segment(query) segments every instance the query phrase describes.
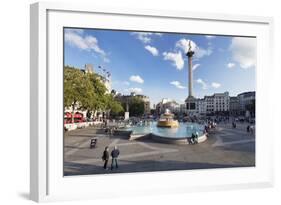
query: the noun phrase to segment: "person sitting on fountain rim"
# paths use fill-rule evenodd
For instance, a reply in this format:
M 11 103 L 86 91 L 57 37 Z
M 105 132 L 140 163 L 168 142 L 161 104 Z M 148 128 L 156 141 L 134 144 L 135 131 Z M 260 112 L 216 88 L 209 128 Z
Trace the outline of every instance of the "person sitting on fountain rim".
M 194 144 L 195 144 L 195 137 L 196 137 L 194 133 L 192 133 L 191 139 L 191 143 Z
M 197 132 L 196 131 L 195 138 L 195 142 L 197 145 L 198 141 L 199 133 Z

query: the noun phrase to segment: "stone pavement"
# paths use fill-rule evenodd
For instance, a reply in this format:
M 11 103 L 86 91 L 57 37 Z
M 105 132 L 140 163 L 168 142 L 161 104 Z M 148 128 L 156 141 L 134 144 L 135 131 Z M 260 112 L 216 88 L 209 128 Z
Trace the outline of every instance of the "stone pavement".
M 255 135 L 246 132 L 246 126 L 238 124 L 236 129 L 231 128 L 231 124 L 220 124 L 217 128 L 209 137 L 205 142 L 194 145 L 181 145 L 167 144 L 155 142 L 148 139 L 141 139 L 130 141 L 126 137 L 118 136 L 109 136 L 102 130 L 97 130 L 93 127 L 66 132 L 64 138 L 64 172 L 65 176 L 76 175 L 102 174 L 113 173 L 143 172 L 152 171 L 184 170 L 193 169 L 220 168 L 236 167 L 255 166 Z M 101 157 L 106 146 L 109 146 L 110 153 L 116 144 L 120 150 L 119 163 L 119 169 L 111 171 L 102 169 L 103 163 Z M 97 147 L 90 150 L 90 139 L 94 137 L 98 138 Z M 111 161 L 108 162 L 110 167 Z

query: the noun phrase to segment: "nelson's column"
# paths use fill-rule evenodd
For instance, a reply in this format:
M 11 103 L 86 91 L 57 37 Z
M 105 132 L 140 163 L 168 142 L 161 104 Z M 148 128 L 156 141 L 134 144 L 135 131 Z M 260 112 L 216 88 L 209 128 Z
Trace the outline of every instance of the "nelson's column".
M 189 41 L 189 49 L 186 55 L 188 58 L 188 93 L 189 91 L 188 96 L 185 101 L 186 102 L 186 106 L 187 112 L 190 116 L 191 115 L 195 114 L 196 110 L 196 99 L 193 95 L 193 79 L 192 62 L 192 58 L 195 52 L 191 50 L 191 41 Z

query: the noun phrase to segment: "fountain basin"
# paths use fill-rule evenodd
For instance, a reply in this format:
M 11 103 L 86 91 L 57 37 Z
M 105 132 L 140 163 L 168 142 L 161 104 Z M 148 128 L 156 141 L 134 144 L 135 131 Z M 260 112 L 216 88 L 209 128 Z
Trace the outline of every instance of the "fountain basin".
M 190 144 L 190 140 L 189 139 L 190 137 L 183 138 L 179 138 L 165 137 L 156 135 L 152 133 L 151 134 L 151 139 L 157 142 L 172 144 Z M 198 139 L 198 143 L 201 143 L 208 139 L 207 138 L 206 135 L 202 134 L 204 135 L 199 136 Z
M 135 139 L 144 136 L 148 137 L 153 140 L 156 141 L 164 143 L 175 144 L 189 144 L 189 140 L 192 135 L 192 133 L 198 133 L 198 143 L 204 142 L 207 138 L 203 133 L 204 126 L 196 123 L 179 123 L 179 126 L 174 128 L 160 127 L 157 126 L 157 122 L 149 122 L 147 125 L 143 126 L 135 126 L 128 128 L 124 128 L 125 130 L 130 131 L 131 131 L 131 135 L 130 139 Z

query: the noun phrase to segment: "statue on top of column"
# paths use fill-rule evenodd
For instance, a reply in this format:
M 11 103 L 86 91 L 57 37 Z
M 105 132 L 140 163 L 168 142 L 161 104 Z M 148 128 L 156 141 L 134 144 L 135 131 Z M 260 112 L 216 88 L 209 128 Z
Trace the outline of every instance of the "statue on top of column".
M 192 51 L 191 47 L 192 49 L 191 42 L 189 39 L 189 47 L 188 51 L 186 55 L 189 57 L 192 57 L 194 55 L 194 51 Z

